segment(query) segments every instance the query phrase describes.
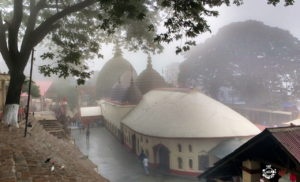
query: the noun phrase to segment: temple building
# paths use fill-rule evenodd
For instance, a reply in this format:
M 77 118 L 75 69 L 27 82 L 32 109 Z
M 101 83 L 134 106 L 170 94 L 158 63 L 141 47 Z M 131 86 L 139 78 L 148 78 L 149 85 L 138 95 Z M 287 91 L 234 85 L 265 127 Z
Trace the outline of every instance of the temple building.
M 100 107 L 107 129 L 122 143 L 136 155 L 138 155 L 143 151 L 148 156 L 151 167 L 157 168 L 175 174 L 196 176 L 203 172 L 215 162 L 238 147 L 260 131 L 255 125 L 239 114 L 228 107 L 195 90 L 191 89 L 167 88 L 167 85 L 163 78 L 152 66 L 151 58 L 149 56 L 147 67 L 135 80 L 133 69 L 130 64 L 123 59 L 117 50 L 113 59 L 109 61 L 100 72 L 98 80 L 102 80 L 98 86 L 103 85 L 100 91 L 101 98 L 98 103 Z M 223 153 L 223 143 L 231 143 L 230 147 Z M 110 74 L 115 74 L 113 79 L 108 80 Z M 124 69 L 126 63 L 128 69 Z M 117 63 L 123 65 L 118 67 Z M 116 69 L 122 67 L 122 69 Z
M 137 78 L 136 82 L 138 87 L 142 93 L 143 94 L 144 94 L 153 89 L 160 88 L 168 86 L 167 85 L 164 79 L 157 71 L 153 69 L 151 59 L 149 55 L 148 60 L 147 67 Z
M 145 94 L 140 102 L 132 111 L 127 114 L 121 122 L 121 130 L 123 134 L 123 143 L 137 155 L 143 150 L 149 158 L 149 161 L 152 166 L 169 172 L 174 174 L 185 175 L 197 175 L 204 171 L 216 161 L 209 161 L 209 152 L 224 141 L 237 139 L 246 141 L 261 131 L 258 128 L 245 118 L 226 106 L 197 91 L 189 89 L 158 89 L 152 90 Z M 234 150 L 230 148 L 229 152 Z
M 110 98 L 106 99 L 101 99 L 99 102 L 103 116 L 105 120 L 105 124 L 109 131 L 110 131 L 121 141 L 122 141 L 121 120 L 138 104 L 142 97 L 141 93 L 135 84 L 133 80 L 133 78 L 131 78 L 130 85 L 127 87 L 123 85 L 120 81 L 112 88 L 112 94 Z
M 247 141 L 252 137 L 261 131 L 255 125 L 239 114 L 228 107 L 195 90 L 191 89 L 168 88 L 167 84 L 163 78 L 152 66 L 151 58 L 148 57 L 147 68 L 136 77 L 136 73 L 128 61 L 121 56 L 121 51 L 118 47 L 113 58 L 109 60 L 99 73 L 97 85 L 100 100 L 98 101 L 106 128 L 119 140 L 137 156 L 143 151 L 148 156 L 151 167 L 158 168 L 174 174 L 197 176 L 223 157 Z M 226 143 L 231 145 L 226 148 L 226 152 L 223 150 Z
M 103 67 L 99 73 L 98 76 L 96 83 L 96 97 L 100 99 L 103 98 L 110 98 L 111 96 L 113 86 L 114 88 L 119 81 L 121 85 L 122 83 L 122 87 L 127 87 L 130 85 L 131 77 L 135 80 L 137 76 L 137 74 L 135 70 L 129 62 L 122 56 L 122 52 L 120 47 L 117 44 L 113 58 L 110 59 Z

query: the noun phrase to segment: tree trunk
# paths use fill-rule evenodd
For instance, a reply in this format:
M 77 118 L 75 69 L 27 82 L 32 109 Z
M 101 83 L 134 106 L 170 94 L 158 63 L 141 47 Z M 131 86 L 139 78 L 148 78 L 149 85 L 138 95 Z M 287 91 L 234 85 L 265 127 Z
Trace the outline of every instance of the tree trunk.
M 21 72 L 10 72 L 12 71 L 9 72 L 10 76 L 10 81 L 8 89 L 7 94 L 5 105 L 4 114 L 2 119 L 4 123 L 10 125 L 18 127 L 18 115 L 20 99 L 21 92 L 22 86 L 25 80 L 25 75 Z

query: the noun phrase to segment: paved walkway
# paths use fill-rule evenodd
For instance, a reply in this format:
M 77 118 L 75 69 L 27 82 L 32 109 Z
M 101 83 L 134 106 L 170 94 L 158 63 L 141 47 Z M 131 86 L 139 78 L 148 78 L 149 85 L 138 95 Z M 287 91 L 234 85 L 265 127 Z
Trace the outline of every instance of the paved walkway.
M 187 179 L 182 177 L 170 176 L 161 174 L 150 170 L 150 175 L 146 175 L 143 170 L 142 165 L 134 154 L 121 145 L 118 140 L 107 131 L 103 126 L 99 128 L 91 128 L 89 140 L 86 140 L 86 134 L 84 131 L 80 132 L 79 130 L 72 130 L 72 136 L 74 137 L 76 145 L 78 145 L 80 149 L 84 154 L 88 155 L 90 160 L 94 162 L 98 167 L 99 173 L 103 176 L 108 179 L 112 182 L 184 182 L 199 181 L 195 178 Z

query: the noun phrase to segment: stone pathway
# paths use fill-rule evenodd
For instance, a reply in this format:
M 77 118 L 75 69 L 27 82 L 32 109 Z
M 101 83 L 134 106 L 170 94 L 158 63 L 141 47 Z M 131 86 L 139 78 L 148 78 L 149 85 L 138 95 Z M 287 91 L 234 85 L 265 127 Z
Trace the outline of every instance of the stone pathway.
M 24 128 L 9 128 L 0 123 L 0 181 L 3 182 L 76 182 L 106 182 L 107 180 L 98 174 L 95 169 L 96 167 L 92 162 L 88 160 L 70 140 L 59 139 L 45 131 L 43 127 L 36 121 L 32 121 L 33 127 L 28 129 L 28 133 L 26 137 L 24 137 Z M 45 160 L 50 157 L 51 161 L 45 164 Z M 53 164 L 54 166 L 54 171 L 50 171 Z

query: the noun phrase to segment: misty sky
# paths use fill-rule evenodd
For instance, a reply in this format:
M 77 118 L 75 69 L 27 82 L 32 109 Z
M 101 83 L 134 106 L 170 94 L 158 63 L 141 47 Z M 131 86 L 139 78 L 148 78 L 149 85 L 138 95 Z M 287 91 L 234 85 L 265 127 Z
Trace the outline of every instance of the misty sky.
M 213 34 L 217 33 L 219 28 L 232 22 L 235 22 L 249 20 L 256 20 L 261 21 L 265 24 L 271 26 L 281 28 L 289 31 L 293 35 L 299 39 L 300 39 L 300 22 L 297 17 L 300 17 L 300 2 L 295 2 L 295 6 L 285 7 L 281 4 L 275 7 L 271 5 L 267 5 L 266 0 L 245 0 L 244 5 L 237 7 L 234 4 L 230 7 L 223 6 L 219 8 L 220 15 L 216 18 L 211 18 L 207 19 L 211 27 L 212 33 L 208 33 L 200 35 L 197 39 L 198 44 L 202 42 Z M 167 45 L 167 46 L 162 54 L 158 55 L 152 56 L 152 62 L 153 66 L 157 71 L 161 73 L 164 68 L 168 65 L 173 62 L 180 62 L 184 60 L 183 56 L 177 55 L 175 53 L 175 49 L 176 45 Z M 139 74 L 146 67 L 147 59 L 147 55 L 140 53 L 128 53 L 124 52 L 124 57 L 133 64 L 134 67 Z M 103 45 L 103 51 L 104 59 L 91 61 L 90 65 L 92 70 L 100 70 L 107 60 L 109 60 L 112 56 L 113 46 L 109 45 Z M 0 72 L 7 71 L 7 69 L 3 61 L 1 60 L 0 68 Z M 37 80 L 37 75 L 35 72 L 34 76 Z M 26 70 L 26 74 L 28 75 L 29 71 Z M 36 60 L 40 59 L 37 56 Z
M 200 43 L 214 34 L 217 33 L 218 29 L 224 26 L 233 22 L 243 21 L 248 20 L 255 20 L 262 21 L 264 24 L 284 29 L 290 31 L 291 34 L 300 39 L 300 21 L 296 19 L 300 16 L 300 2 L 296 2 L 294 6 L 286 7 L 281 4 L 275 7 L 271 5 L 267 5 L 266 0 L 243 0 L 245 1 L 243 5 L 238 7 L 233 5 L 229 7 L 225 6 L 218 8 L 220 15 L 215 18 L 209 18 L 208 21 L 212 31 L 213 32 L 200 35 L 197 39 L 197 42 Z M 163 54 L 153 56 L 153 65 L 156 70 L 160 72 L 171 62 L 180 62 L 184 60 L 184 58 L 175 54 L 175 46 L 169 46 L 165 50 Z M 147 56 L 142 54 L 135 54 L 134 58 L 135 56 L 140 58 L 136 60 L 129 59 L 134 56 L 132 54 L 124 55 L 134 66 L 138 72 L 142 71 L 146 66 Z

